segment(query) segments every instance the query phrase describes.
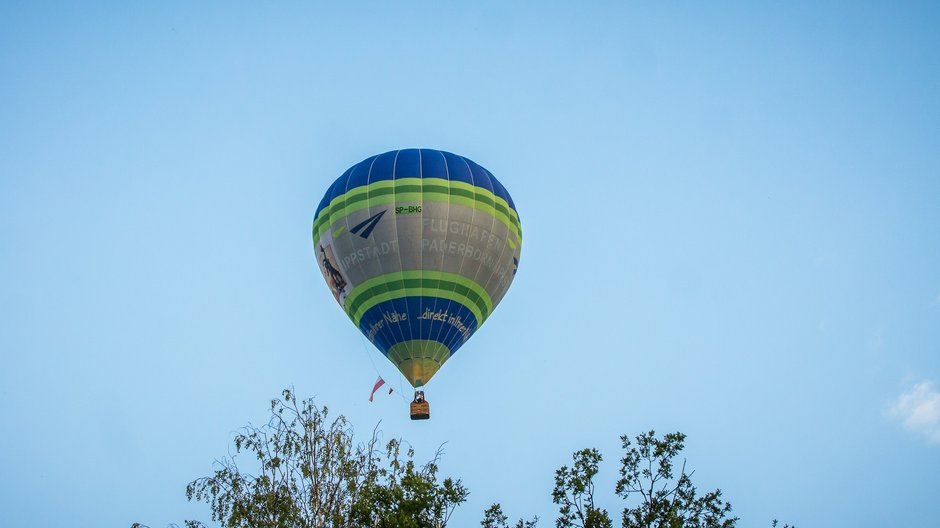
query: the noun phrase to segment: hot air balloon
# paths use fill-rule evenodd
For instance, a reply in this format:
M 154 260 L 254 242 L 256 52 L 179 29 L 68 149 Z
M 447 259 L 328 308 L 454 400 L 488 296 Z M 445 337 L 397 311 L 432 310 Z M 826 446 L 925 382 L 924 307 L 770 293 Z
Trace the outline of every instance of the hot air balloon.
M 317 209 L 313 225 L 313 243 L 321 271 L 334 297 L 360 331 L 398 368 L 416 391 L 412 407 L 412 419 L 429 418 L 429 408 L 422 389 L 447 360 L 475 333 L 506 294 L 517 270 L 521 252 L 521 226 L 516 208 L 508 192 L 490 172 L 467 158 L 447 152 L 428 149 L 405 149 L 372 156 L 352 166 L 329 187 Z

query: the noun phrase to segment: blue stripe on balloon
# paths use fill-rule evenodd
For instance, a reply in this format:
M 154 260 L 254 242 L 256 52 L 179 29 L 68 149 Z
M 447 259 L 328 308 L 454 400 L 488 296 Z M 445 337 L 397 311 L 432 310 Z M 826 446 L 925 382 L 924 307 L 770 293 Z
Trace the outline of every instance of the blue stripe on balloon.
M 370 170 L 373 166 L 373 160 L 376 160 L 377 156 L 373 156 L 353 166 L 346 175 L 346 179 L 343 185 L 343 192 L 347 192 L 348 189 L 352 189 L 360 186 L 367 185 L 371 177 Z
M 418 178 L 422 177 L 419 149 L 405 149 L 399 151 L 394 174 L 392 179 L 411 178 Z
M 328 206 L 334 197 L 337 196 L 336 192 L 339 188 L 343 189 L 341 193 L 345 191 L 345 183 L 354 167 L 351 167 L 329 187 L 317 209 L 316 215 L 319 215 L 320 211 Z
M 356 173 L 360 166 L 361 165 L 352 166 L 345 177 L 337 180 L 331 188 L 329 192 L 331 193 L 330 202 L 346 193 L 347 192 L 346 187 L 349 181 L 349 177 Z
M 505 199 L 514 210 L 514 204 L 508 192 L 488 170 L 468 159 L 449 152 L 430 149 L 404 149 L 396 151 L 391 151 L 365 159 L 349 169 L 333 183 L 316 210 L 314 218 L 335 198 L 351 190 L 378 181 L 417 177 L 446 179 L 473 184 L 492 191 L 496 196 Z
M 516 211 L 514 203 L 511 197 L 508 192 L 505 188 L 489 171 L 484 168 L 484 170 L 490 178 L 493 186 L 495 195 L 501 197 L 506 200 L 510 207 Z M 518 217 L 518 210 L 517 215 Z
M 428 149 L 422 149 L 421 164 L 423 177 L 436 177 L 446 179 L 447 167 L 444 156 L 442 152 Z
M 444 344 L 453 354 L 465 341 L 464 335 L 450 321 L 458 321 L 468 328 L 468 336 L 473 334 L 477 327 L 476 318 L 470 310 L 458 302 L 431 296 L 415 296 L 384 301 L 366 311 L 360 321 L 360 331 L 368 337 L 372 333 L 371 341 L 385 354 L 395 344 L 414 339 L 431 340 Z M 434 306 L 441 307 L 440 311 L 446 311 L 445 320 L 441 321 L 419 317 Z M 406 314 L 406 319 L 394 323 L 395 313 Z
M 443 152 L 444 159 L 446 160 L 448 172 L 443 178 L 453 181 L 461 181 L 469 184 L 473 184 L 473 180 L 467 159 L 457 155 L 447 152 Z

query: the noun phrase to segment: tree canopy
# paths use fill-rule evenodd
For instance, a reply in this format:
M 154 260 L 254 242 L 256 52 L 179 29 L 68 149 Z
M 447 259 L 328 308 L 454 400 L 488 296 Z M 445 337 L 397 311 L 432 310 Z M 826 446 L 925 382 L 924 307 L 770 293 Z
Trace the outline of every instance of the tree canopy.
M 292 390 L 287 390 L 270 402 L 270 419 L 261 426 L 246 426 L 233 438 L 234 454 L 219 461 L 213 474 L 191 481 L 186 487 L 186 498 L 208 504 L 212 520 L 227 528 L 446 528 L 454 509 L 468 500 L 469 492 L 460 479 L 438 477 L 441 448 L 428 463 L 416 464 L 413 450 L 401 438 L 380 443 L 377 426 L 366 441 L 357 443 L 351 426 L 343 416 L 331 419 L 327 408 L 316 405 L 313 399 L 298 400 Z M 621 436 L 623 452 L 614 492 L 627 503 L 619 514 L 622 528 L 734 528 L 739 518 L 731 516 L 732 504 L 723 500 L 720 488 L 700 494 L 684 459 L 678 463 L 687 437 L 678 431 L 659 437 L 652 430 L 634 437 Z M 572 463 L 555 471 L 552 499 L 559 509 L 555 528 L 613 528 L 609 512 L 595 503 L 595 479 L 604 457 L 597 449 L 589 448 L 573 452 Z M 498 502 L 484 511 L 482 528 L 537 528 L 538 517 L 511 523 Z M 201 521 L 187 520 L 186 528 L 205 528 Z M 781 528 L 796 528 L 786 523 Z M 133 528 L 145 527 L 135 522 Z M 775 519 L 770 526 L 779 527 Z
M 356 527 L 392 528 L 444 528 L 456 506 L 466 501 L 468 492 L 459 479 L 438 478 L 439 451 L 433 459 L 421 465 L 415 463 L 413 450 L 397 438 L 380 446 L 376 430 L 365 443 L 356 444 L 352 428 L 342 415 L 330 421 L 327 407 L 318 407 L 312 399 L 299 401 L 291 390 L 284 390 L 282 398 L 271 400 L 271 419 L 261 427 L 246 426 L 234 439 L 235 456 L 221 460 L 215 474 L 192 481 L 186 488 L 187 498 L 210 504 L 213 519 L 226 527 L 260 527 L 333 528 Z M 254 472 L 243 469 L 236 460 L 241 453 L 251 455 Z M 190 528 L 204 526 L 198 521 L 186 521 Z
M 721 501 L 722 492 L 718 489 L 700 495 L 691 480 L 692 472 L 687 472 L 685 460 L 676 476 L 674 461 L 684 447 L 685 435 L 679 432 L 667 434 L 658 439 L 653 430 L 636 436 L 634 445 L 626 434 L 621 437 L 624 452 L 615 489 L 616 494 L 626 500 L 636 497 L 640 498 L 639 504 L 624 507 L 621 517 L 623 528 L 734 528 L 738 519 L 729 515 L 732 508 L 730 503 Z M 596 449 L 584 449 L 574 453 L 572 466 L 563 466 L 555 472 L 555 484 L 552 495 L 554 502 L 559 505 L 559 516 L 556 521 L 557 528 L 612 528 L 612 521 L 606 510 L 595 505 L 594 480 L 603 457 Z

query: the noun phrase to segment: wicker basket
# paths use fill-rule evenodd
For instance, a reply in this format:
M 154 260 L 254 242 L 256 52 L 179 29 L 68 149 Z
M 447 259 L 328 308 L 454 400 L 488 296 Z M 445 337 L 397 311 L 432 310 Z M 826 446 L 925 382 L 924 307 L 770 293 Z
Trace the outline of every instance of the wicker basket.
M 410 407 L 410 414 L 412 420 L 418 420 L 429 419 L 429 404 L 426 400 L 419 402 L 415 401 L 411 402 Z

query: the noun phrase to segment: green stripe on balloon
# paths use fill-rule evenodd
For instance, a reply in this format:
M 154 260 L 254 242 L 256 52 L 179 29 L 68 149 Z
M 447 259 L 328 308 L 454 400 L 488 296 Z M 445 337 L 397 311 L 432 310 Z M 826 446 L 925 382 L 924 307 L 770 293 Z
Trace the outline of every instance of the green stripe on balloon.
M 355 304 L 346 303 L 346 309 L 347 313 L 353 322 L 358 326 L 364 314 L 372 307 L 382 302 L 407 297 L 436 297 L 450 301 L 459 303 L 473 313 L 477 321 L 477 326 L 481 325 L 488 316 L 491 310 L 487 308 L 485 301 L 478 293 L 465 286 L 453 282 L 437 280 L 408 279 L 394 281 L 377 285 L 362 293 Z
M 484 202 L 471 198 L 440 193 L 424 193 L 391 194 L 384 196 L 371 197 L 367 200 L 352 205 L 338 211 L 329 217 L 329 222 L 325 216 L 323 222 L 314 226 L 314 245 L 318 243 L 321 236 L 330 229 L 331 224 L 355 212 L 377 206 L 402 202 L 417 202 L 421 203 L 436 202 L 440 203 L 462 205 L 491 216 L 505 225 L 518 239 L 517 243 L 521 242 L 521 231 L 517 225 L 513 225 L 509 217 Z
M 453 283 L 468 289 L 483 301 L 482 311 L 489 313 L 493 308 L 492 300 L 486 290 L 475 281 L 459 274 L 438 271 L 424 270 L 407 270 L 387 273 L 369 279 L 358 285 L 350 291 L 346 299 L 345 305 L 349 307 L 358 302 L 360 297 L 377 286 L 383 286 L 395 282 L 402 282 L 408 280 L 423 280 L 436 287 L 435 281 L 442 283 Z
M 368 195 L 360 195 L 345 201 L 338 202 L 323 210 L 314 223 L 315 231 L 320 234 L 328 229 L 328 225 L 334 218 L 338 219 L 351 213 L 371 206 L 400 201 L 421 201 L 429 199 L 446 203 L 454 203 L 469 206 L 490 214 L 494 216 L 508 227 L 521 240 L 521 229 L 518 219 L 513 210 L 483 194 L 478 194 L 462 189 L 451 189 L 449 193 L 446 188 L 438 186 L 428 186 L 422 189 L 416 186 L 402 186 L 398 188 L 391 188 L 379 189 Z M 422 197 L 415 200 L 415 195 Z
M 453 190 L 466 191 L 485 198 L 504 211 L 517 224 L 519 220 L 517 214 L 505 199 L 497 196 L 487 189 L 464 182 L 437 178 L 399 178 L 395 180 L 385 180 L 379 181 L 352 189 L 347 192 L 332 199 L 329 205 L 321 211 L 318 217 L 327 213 L 333 208 L 344 202 L 350 202 L 354 199 L 366 195 L 374 195 L 380 190 L 414 186 L 425 188 L 435 186 L 449 193 Z M 402 189 L 396 192 L 407 192 Z
M 338 221 L 355 212 L 377 206 L 399 202 L 417 202 L 428 201 L 428 195 L 418 192 L 411 192 L 407 193 L 392 193 L 370 197 L 354 203 L 327 216 L 322 213 L 318 220 L 322 219 L 323 221 L 314 223 L 314 240 L 315 244 L 319 242 L 319 238 L 327 231 L 334 222 Z
M 318 243 L 322 234 L 328 230 L 333 223 L 352 213 L 371 207 L 399 202 L 423 202 L 430 201 L 467 206 L 491 215 L 505 225 L 518 238 L 517 243 L 521 243 L 521 226 L 516 212 L 502 199 L 485 189 L 460 182 L 434 178 L 405 178 L 401 179 L 381 181 L 354 189 L 332 200 L 330 205 L 322 210 L 315 220 L 313 226 L 314 244 Z

